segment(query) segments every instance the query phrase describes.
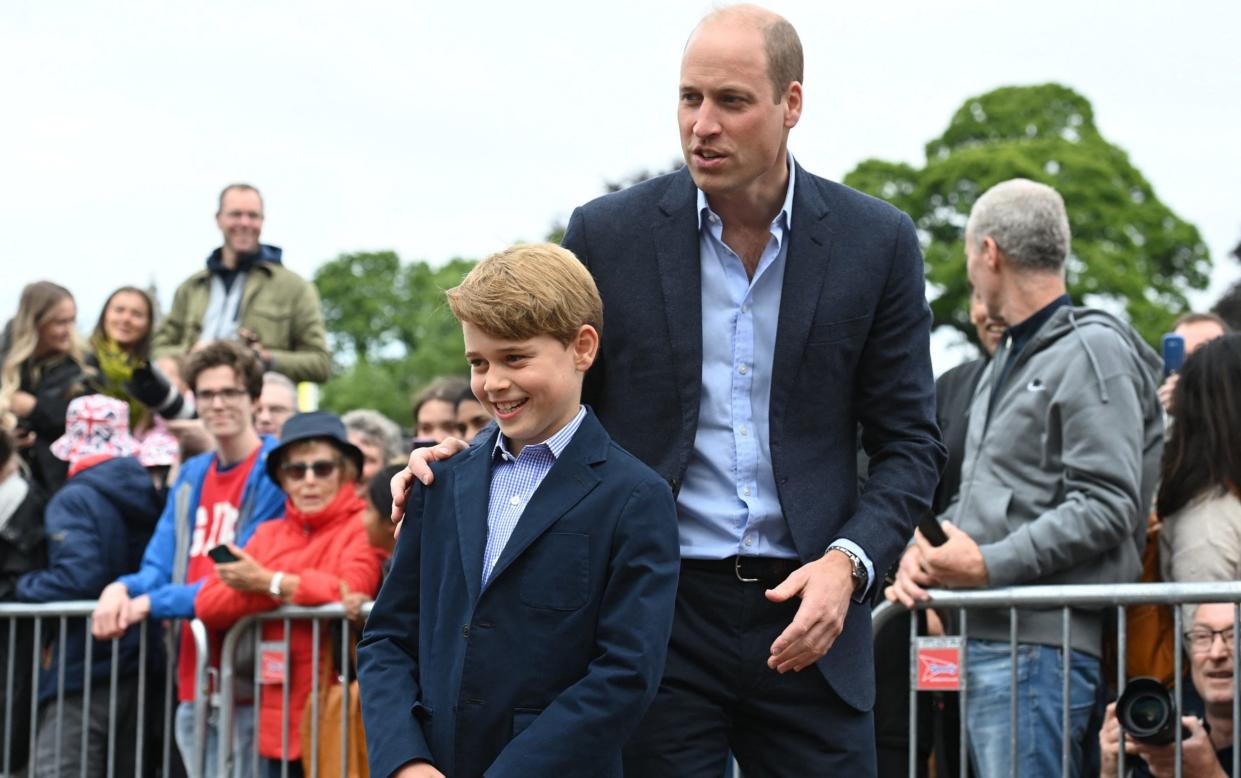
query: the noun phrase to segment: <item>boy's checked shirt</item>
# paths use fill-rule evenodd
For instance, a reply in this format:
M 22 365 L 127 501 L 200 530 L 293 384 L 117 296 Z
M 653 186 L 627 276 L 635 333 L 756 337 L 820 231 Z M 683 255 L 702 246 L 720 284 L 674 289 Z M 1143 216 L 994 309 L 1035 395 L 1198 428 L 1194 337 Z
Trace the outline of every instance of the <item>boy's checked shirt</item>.
M 498 435 L 492 452 L 493 464 L 490 483 L 488 515 L 488 532 L 482 568 L 482 583 L 484 587 L 492 571 L 531 497 L 569 443 L 585 417 L 585 408 L 580 406 L 577 415 L 544 443 L 524 446 L 516 458 L 510 453 L 503 434 Z

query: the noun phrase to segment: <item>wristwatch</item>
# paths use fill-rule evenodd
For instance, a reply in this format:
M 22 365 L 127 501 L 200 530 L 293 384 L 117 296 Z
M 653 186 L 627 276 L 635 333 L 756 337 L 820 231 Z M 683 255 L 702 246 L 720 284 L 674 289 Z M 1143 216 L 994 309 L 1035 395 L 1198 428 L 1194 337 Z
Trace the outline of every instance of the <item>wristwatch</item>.
M 865 566 L 860 558 L 856 554 L 844 547 L 840 546 L 833 546 L 829 550 L 835 550 L 844 554 L 850 561 L 852 568 L 851 573 L 854 583 L 854 594 L 864 590 L 868 582 L 868 575 Z

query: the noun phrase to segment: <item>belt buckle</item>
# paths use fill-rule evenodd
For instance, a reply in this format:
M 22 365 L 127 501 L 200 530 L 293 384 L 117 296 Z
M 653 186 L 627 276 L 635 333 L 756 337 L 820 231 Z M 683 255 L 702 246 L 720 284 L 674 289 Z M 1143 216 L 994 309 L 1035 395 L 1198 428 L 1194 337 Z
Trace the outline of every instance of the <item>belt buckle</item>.
M 738 555 L 734 557 L 734 570 L 736 578 L 741 582 L 748 583 L 758 582 L 760 578 L 751 578 L 743 577 L 740 571 L 740 564 L 742 557 Z

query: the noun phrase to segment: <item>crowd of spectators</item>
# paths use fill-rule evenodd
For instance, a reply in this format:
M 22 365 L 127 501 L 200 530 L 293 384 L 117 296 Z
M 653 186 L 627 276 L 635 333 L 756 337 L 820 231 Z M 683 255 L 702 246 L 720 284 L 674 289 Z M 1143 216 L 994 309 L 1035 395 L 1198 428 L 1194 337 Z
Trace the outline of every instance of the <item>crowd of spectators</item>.
M 84 621 L 34 637 L 28 621 L 0 620 L 0 667 L 43 653 L 38 676 L 20 673 L 0 689 L 0 713 L 28 710 L 37 684 L 38 734 L 31 744 L 27 716 L 0 718 L 15 767 L 31 760 L 33 776 L 77 769 L 83 742 L 92 776 L 112 759 L 123 774 L 135 753 L 125 745 L 110 755 L 106 721 L 120 722 L 116 743 L 127 743 L 144 723 L 136 714 L 140 633 L 146 636 L 153 673 L 162 629 L 178 618 L 176 743 L 184 756 L 191 752 L 194 650 L 187 619 L 198 618 L 211 630 L 213 664 L 225 630 L 249 614 L 293 604 L 343 603 L 351 619 L 377 591 L 394 545 L 390 484 L 412 448 L 475 435 L 492 422 L 463 379 L 440 377 L 413 399 L 410 433 L 375 410 L 298 413 L 298 383 L 330 377 L 322 318 L 315 288 L 282 265 L 280 248 L 260 243 L 264 201 L 254 187 L 232 184 L 221 193 L 216 217 L 224 242 L 176 292 L 172 309 L 161 321 L 149 293 L 127 285 L 110 294 L 88 339 L 77 333 L 77 305 L 69 289 L 45 280 L 27 285 L 0 341 L 0 600 L 33 603 L 97 599 L 89 643 Z M 1174 327 L 1188 358 L 1161 376 L 1158 357 L 1127 324 L 1101 311 L 1073 306 L 1063 285 L 1069 242 L 1065 204 L 1053 189 L 1028 182 L 1008 182 L 980 197 L 964 233 L 979 356 L 938 379 L 937 416 L 950 456 L 933 504 L 948 541 L 934 546 L 918 531 L 889 582 L 888 598 L 912 607 L 933 587 L 961 588 L 1043 583 L 1241 580 L 1241 337 L 1215 314 L 1187 314 Z M 1186 708 L 1205 717 L 1186 721 L 1186 776 L 1212 775 L 1210 755 L 1231 753 L 1232 605 L 1185 606 L 1185 636 L 1172 635 L 1170 611 L 1162 607 L 1153 640 L 1164 658 L 1183 647 L 1189 659 Z M 956 754 L 955 707 L 941 695 L 920 726 L 938 728 L 939 737 L 919 736 L 943 772 L 967 758 L 980 775 L 1008 769 L 1008 615 L 982 612 L 971 616 L 967 642 L 971 755 Z M 1072 758 L 1080 771 L 1114 775 L 1119 730 L 1102 664 L 1112 638 L 1099 610 L 1072 609 Z M 289 668 L 262 662 L 260 700 L 241 699 L 232 736 L 240 753 L 256 742 L 269 772 L 301 758 L 298 714 L 283 737 L 281 687 L 288 683 L 291 710 L 300 710 L 310 694 L 311 630 L 302 623 L 289 630 Z M 1023 715 L 1040 718 L 1021 758 L 1030 775 L 1059 769 L 1059 666 L 1059 613 L 1022 611 L 1018 636 L 1023 649 L 1019 687 Z M 882 768 L 904 771 L 908 721 L 907 624 L 884 633 L 876 644 L 879 692 L 875 716 Z M 1167 752 L 1132 742 L 1125 748 L 1151 776 L 1169 771 Z M 925 634 L 953 633 L 960 625 L 930 608 L 919 617 Z M 284 641 L 284 625 L 268 621 L 259 632 L 260 646 Z M 208 775 L 216 772 L 214 722 L 208 740 Z M 111 640 L 120 654 L 118 680 L 112 680 Z M 1166 682 L 1170 669 L 1146 667 Z
M 258 242 L 263 200 L 255 188 L 237 184 L 224 189 L 216 216 L 224 242 L 177 291 L 172 310 L 160 320 L 150 294 L 134 286 L 119 287 L 107 299 L 89 339 L 77 334 L 77 305 L 70 290 L 45 280 L 27 285 L 0 342 L 0 601 L 27 603 L 94 600 L 92 619 L 69 619 L 61 629 L 47 620 L 37 638 L 30 619 L 0 619 L 0 667 L 29 668 L 36 658 L 41 671 L 0 678 L 0 716 L 11 768 L 29 775 L 88 774 L 134 774 L 136 732 L 145 731 L 147 773 L 158 765 L 159 705 L 138 706 L 138 676 L 146 672 L 148 698 L 166 682 L 175 685 L 178 703 L 170 734 L 187 764 L 193 749 L 194 647 L 188 620 L 198 617 L 209 629 L 212 666 L 218 667 L 222 636 L 243 616 L 289 604 L 342 603 L 359 625 L 362 605 L 374 597 L 394 543 L 389 482 L 418 435 L 371 409 L 354 409 L 341 418 L 323 411 L 299 412 L 298 382 L 329 377 L 321 313 L 314 287 L 281 265 L 281 249 Z M 253 679 L 239 683 L 233 744 L 240 755 L 257 745 L 265 770 L 280 774 L 281 758 L 299 775 L 301 709 L 310 692 L 312 640 L 309 623 L 290 630 L 290 667 L 260 670 L 261 698 L 252 700 Z M 475 432 L 489 420 L 459 379 L 440 379 L 413 402 L 414 418 L 440 438 Z M 281 735 L 282 688 L 287 681 L 295 708 L 287 750 Z M 175 676 L 163 679 L 163 632 L 174 626 Z M 215 775 L 218 734 L 214 715 L 208 728 L 207 775 Z M 281 644 L 284 627 L 267 623 L 257 635 L 260 645 Z M 250 759 L 238 759 L 238 775 L 249 775 Z M 334 653 L 324 629 L 323 658 Z M 112 645 L 119 654 L 114 681 Z

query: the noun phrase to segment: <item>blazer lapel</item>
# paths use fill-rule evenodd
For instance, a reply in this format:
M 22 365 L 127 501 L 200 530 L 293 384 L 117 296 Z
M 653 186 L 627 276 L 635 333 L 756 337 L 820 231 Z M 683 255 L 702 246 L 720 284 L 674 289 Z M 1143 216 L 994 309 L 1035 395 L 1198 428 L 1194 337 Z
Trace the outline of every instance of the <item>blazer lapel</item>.
M 770 403 L 773 438 L 782 423 L 791 381 L 797 374 L 821 291 L 830 255 L 830 232 L 826 219 L 829 209 L 813 179 L 796 166 L 796 184 L 794 194 L 791 235 L 782 288 L 773 366 L 773 377 Z
M 662 218 L 655 219 L 654 240 L 658 270 L 681 403 L 687 414 L 692 410 L 692 422 L 696 425 L 701 385 L 702 351 L 701 275 L 699 238 L 696 208 L 696 190 L 688 171 L 683 169 L 672 181 L 658 205 Z
M 489 588 L 514 561 L 540 536 L 596 487 L 601 480 L 590 465 L 606 459 L 607 437 L 593 413 L 589 412 L 574 437 L 540 484 L 524 510 L 488 579 Z M 480 546 L 478 570 L 474 585 L 481 576 L 481 550 Z
M 456 471 L 454 485 L 454 497 L 461 561 L 471 602 L 476 602 L 480 593 L 483 557 L 487 538 L 487 521 L 489 505 L 490 461 L 491 445 L 483 443 L 463 455 L 472 458 Z

